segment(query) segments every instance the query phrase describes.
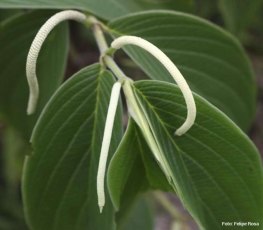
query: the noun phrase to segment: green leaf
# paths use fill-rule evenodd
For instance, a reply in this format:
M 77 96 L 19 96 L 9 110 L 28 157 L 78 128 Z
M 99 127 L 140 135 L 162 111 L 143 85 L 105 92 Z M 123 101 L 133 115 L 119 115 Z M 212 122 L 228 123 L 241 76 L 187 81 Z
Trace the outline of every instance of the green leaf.
M 108 187 L 112 201 L 116 209 L 123 209 L 123 206 L 126 206 L 132 203 L 138 194 L 143 191 L 150 188 L 155 189 L 161 189 L 167 191 L 172 191 L 163 173 L 154 159 L 148 146 L 135 122 L 130 118 L 127 129 L 123 138 L 110 163 L 108 171 Z
M 0 21 L 4 20 L 17 14 L 17 13 L 21 13 L 22 12 L 18 9 L 14 9 L 8 10 L 10 9 L 2 10 L 1 8 L 0 13 Z
M 229 119 L 221 112 L 204 99 L 199 96 L 195 95 L 195 99 L 197 106 L 197 118 L 195 124 L 187 133 L 180 137 L 174 135 L 175 130 L 184 122 L 186 114 L 186 108 L 183 97 L 178 87 L 173 84 L 157 81 L 141 81 L 134 84 L 134 91 L 147 119 L 164 159 L 169 166 L 167 170 L 170 171 L 171 181 L 176 189 L 178 195 L 186 207 L 199 225 L 201 229 L 222 229 L 222 222 L 230 221 L 231 222 L 247 222 L 247 221 L 263 223 L 263 172 L 259 154 L 255 147 L 245 134 Z
M 130 221 L 131 216 L 136 215 L 135 211 L 137 204 L 136 200 L 141 193 L 150 189 L 161 189 L 167 191 L 171 191 L 171 188 L 166 179 L 163 173 L 154 159 L 152 154 L 141 134 L 135 122 L 130 118 L 125 134 L 112 159 L 111 160 L 108 171 L 108 186 L 111 199 L 115 207 L 118 211 L 117 216 L 118 229 L 128 229 L 133 226 L 136 229 L 134 225 L 128 226 L 127 221 Z M 137 220 L 138 222 L 138 226 L 147 224 L 147 222 Z M 136 222 L 135 217 L 133 221 Z
M 68 30 L 66 24 L 60 25 L 49 35 L 47 40 L 41 50 L 37 66 L 37 72 L 40 88 L 40 96 L 38 105 L 38 109 L 35 115 L 31 116 L 27 116 L 26 111 L 27 103 L 29 95 L 29 90 L 26 78 L 25 69 L 27 54 L 34 37 L 41 26 L 53 12 L 38 11 L 34 12 L 21 14 L 1 22 L 0 27 L 0 86 L 0 114 L 1 118 L 19 131 L 22 136 L 28 140 L 34 125 L 43 107 L 61 82 L 63 78 L 68 48 Z
M 117 19 L 109 23 L 109 30 L 114 37 L 125 35 L 133 35 L 141 37 L 151 42 L 165 52 L 173 62 L 177 65 L 189 84 L 192 90 L 196 92 L 208 100 L 225 113 L 244 130 L 248 129 L 251 123 L 255 113 L 256 95 L 256 88 L 255 79 L 252 72 L 250 64 L 241 46 L 236 39 L 228 33 L 216 26 L 202 19 L 186 14 L 167 11 L 154 11 L 135 14 Z M 168 73 L 160 63 L 146 52 L 137 47 L 128 46 L 124 49 L 132 58 L 146 73 L 152 79 L 174 82 Z
M 227 28 L 233 33 L 239 35 L 253 20 L 257 14 L 259 11 L 260 13 L 260 8 L 262 5 L 262 0 L 241 0 L 243 1 L 237 0 L 219 0 L 219 9 L 220 9 Z
M 0 8 L 20 8 L 53 9 L 76 9 L 90 12 L 102 18 L 107 19 L 111 19 L 131 13 L 145 10 L 158 9 L 171 9 L 188 12 L 193 11 L 194 5 L 194 0 L 170 0 L 166 1 L 156 0 L 124 0 L 126 1 L 120 0 L 76 0 L 38 0 L 1 0 L 0 4 Z
M 109 230 L 114 229 L 114 218 L 113 207 L 107 194 L 106 205 L 101 215 L 97 204 L 96 183 L 99 157 L 107 112 L 111 89 L 114 82 L 112 74 L 95 64 L 80 71 L 62 85 L 49 102 L 40 117 L 34 131 L 32 139 L 32 145 L 33 151 L 32 155 L 27 157 L 24 170 L 23 191 L 23 195 L 26 215 L 28 222 L 32 229 L 41 230 L 51 229 L 54 230 L 80 230 L 87 229 L 102 230 L 104 229 Z M 110 155 L 114 152 L 122 136 L 121 108 L 119 107 L 116 117 L 110 151 Z
M 148 188 L 147 180 L 145 174 L 145 170 L 142 162 L 140 146 L 137 145 L 137 138 L 135 134 L 135 126 L 133 125 L 134 121 L 130 121 L 127 129 L 124 136 L 113 157 L 110 163 L 107 175 L 108 180 L 107 182 L 111 199 L 115 207 L 115 209 L 119 210 L 121 205 L 121 209 L 124 209 L 132 203 L 138 194 L 140 192 Z
M 152 210 L 153 208 L 150 202 L 147 198 L 145 194 L 144 196 L 140 196 L 134 203 L 129 211 L 129 213 L 126 218 L 119 222 L 117 226 L 117 230 L 135 230 L 133 229 L 140 230 L 153 230 L 154 228 L 154 214 Z
M 3 145 L 2 150 L 2 162 L 4 170 L 3 171 L 5 182 L 5 187 L 8 187 L 11 194 L 11 191 L 15 193 L 16 195 L 17 191 L 17 187 L 21 180 L 22 169 L 25 155 L 29 153 L 30 151 L 30 145 L 23 139 L 21 137 L 15 130 L 9 127 L 6 127 L 3 133 L 2 141 Z

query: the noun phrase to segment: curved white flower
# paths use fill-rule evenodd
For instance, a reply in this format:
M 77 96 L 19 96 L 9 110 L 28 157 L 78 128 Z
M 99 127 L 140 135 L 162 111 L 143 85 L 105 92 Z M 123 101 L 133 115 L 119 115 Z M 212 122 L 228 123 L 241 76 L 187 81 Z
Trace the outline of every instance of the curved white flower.
M 74 20 L 80 22 L 84 22 L 87 18 L 84 14 L 77 11 L 70 10 L 66 10 L 58 13 L 53 16 L 47 20 L 47 22 L 41 27 L 33 41 L 28 54 L 27 58 L 26 69 L 26 73 L 30 91 L 29 101 L 28 102 L 27 113 L 29 114 L 33 114 L 36 108 L 37 103 L 39 95 L 39 88 L 36 73 L 36 65 L 38 56 L 41 48 L 44 42 L 48 35 L 56 25 L 57 25 L 61 22 L 67 20 Z
M 125 45 L 135 45 L 145 50 L 154 56 L 167 70 L 171 75 L 181 90 L 186 102 L 187 110 L 187 117 L 185 121 L 181 127 L 176 130 L 175 134 L 180 136 L 187 132 L 191 128 L 194 123 L 196 116 L 196 107 L 193 95 L 186 81 L 178 69 L 170 59 L 157 47 L 151 43 L 146 40 L 139 37 L 133 36 L 122 36 L 115 39 L 111 44 L 111 48 L 115 49 L 119 49 Z
M 97 189 L 98 203 L 100 211 L 101 213 L 105 204 L 105 195 L 104 186 L 106 167 L 108 155 L 110 144 L 111 139 L 115 116 L 118 104 L 118 102 L 120 94 L 121 84 L 120 82 L 116 82 L 113 86 L 109 105 L 107 115 L 104 131 L 103 140 L 100 155 L 99 165 L 98 169 L 97 180 Z

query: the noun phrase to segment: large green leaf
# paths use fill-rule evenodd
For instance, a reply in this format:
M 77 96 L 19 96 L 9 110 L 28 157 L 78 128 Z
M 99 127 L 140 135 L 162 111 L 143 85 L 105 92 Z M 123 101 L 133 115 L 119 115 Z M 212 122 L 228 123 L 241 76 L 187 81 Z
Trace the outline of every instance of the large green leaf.
M 226 25 L 228 29 L 232 32 L 236 34 L 240 34 L 253 20 L 257 14 L 260 10 L 260 6 L 262 6 L 262 0 L 241 0 L 243 1 L 237 0 L 219 0 L 219 7 L 223 16 Z
M 154 11 L 152 12 L 135 14 L 117 19 L 109 23 L 109 31 L 116 37 L 123 35 L 133 35 L 141 37 L 151 42 L 165 52 L 178 67 L 181 71 L 190 85 L 191 89 L 207 99 L 225 113 L 244 130 L 248 129 L 254 116 L 256 103 L 255 96 L 256 87 L 254 77 L 252 73 L 250 65 L 244 52 L 238 41 L 229 34 L 218 27 L 200 18 L 185 14 L 168 11 Z M 169 81 L 173 81 L 165 69 L 151 55 L 137 47 L 126 46 L 125 50 L 140 67 L 153 79 Z
M 154 159 L 152 154 L 141 134 L 135 122 L 130 118 L 125 134 L 112 159 L 111 160 L 108 171 L 108 186 L 111 198 L 116 210 L 118 210 L 117 217 L 118 229 L 126 229 L 135 228 L 133 223 L 130 227 L 127 222 L 136 222 L 138 229 L 140 225 L 143 230 L 143 225 L 146 230 L 149 223 L 149 219 L 145 218 L 146 220 L 139 218 L 136 220 L 135 216 L 140 215 L 139 206 L 143 209 L 147 209 L 146 205 L 136 200 L 141 193 L 150 189 L 161 189 L 167 191 L 171 191 L 171 188 L 166 179 L 163 173 Z M 145 210 L 146 217 L 148 217 L 148 212 Z
M 34 37 L 41 26 L 53 12 L 38 11 L 34 12 L 21 14 L 10 19 L 7 19 L 0 24 L 0 114 L 3 119 L 18 130 L 27 139 L 29 139 L 32 129 L 39 114 L 45 104 L 61 82 L 63 77 L 68 47 L 68 30 L 66 24 L 58 26 L 48 37 L 47 40 L 42 48 L 38 61 L 37 72 L 40 88 L 40 98 L 38 105 L 38 109 L 35 115 L 31 116 L 26 116 L 26 110 L 29 91 L 26 78 L 25 69 L 27 54 Z
M 183 123 L 186 113 L 186 109 L 183 96 L 176 85 L 158 81 L 141 81 L 134 84 L 134 91 L 148 121 L 152 132 L 157 142 L 158 147 L 169 167 L 168 170 L 171 176 L 171 181 L 175 188 L 177 193 L 185 205 L 202 229 L 225 229 L 221 223 L 226 221 L 235 222 L 239 221 L 244 222 L 248 221 L 263 223 L 263 174 L 259 154 L 255 147 L 245 134 L 229 119 L 215 107 L 199 96 L 195 95 L 195 99 L 197 106 L 197 118 L 194 125 L 187 133 L 180 137 L 174 135 L 175 130 Z
M 169 192 L 171 189 L 163 173 L 154 159 L 148 146 L 140 132 L 135 122 L 130 118 L 127 129 L 123 138 L 110 163 L 108 171 L 108 186 L 111 197 L 116 209 L 123 208 L 127 203 L 131 203 L 139 193 L 149 188 L 156 189 L 161 189 Z
M 138 193 L 148 188 L 145 169 L 142 161 L 141 150 L 137 144 L 137 138 L 134 131 L 136 126 L 132 125 L 133 121 L 131 121 L 120 144 L 117 149 L 110 163 L 107 176 L 108 180 L 107 181 L 111 198 L 116 210 L 122 209 L 120 211 L 126 210 L 132 203 L 135 199 Z
M 136 12 L 144 10 L 157 9 L 173 9 L 186 12 L 193 11 L 194 1 L 192 0 L 168 0 L 164 1 L 158 0 L 124 0 L 126 1 L 120 0 L 62 0 L 26 0 L 0 0 L 0 8 L 37 8 L 48 9 L 77 9 L 87 11 L 93 13 L 98 16 L 105 19 L 111 19 L 120 16 L 125 15 L 132 12 Z
M 54 230 L 80 230 L 87 229 L 102 230 L 104 229 L 109 230 L 114 229 L 114 217 L 113 208 L 110 200 L 107 195 L 106 205 L 101 215 L 97 204 L 96 181 L 99 157 L 111 88 L 114 82 L 113 77 L 108 71 L 101 69 L 100 65 L 96 64 L 82 70 L 62 85 L 47 105 L 39 119 L 33 134 L 32 141 L 32 145 L 33 151 L 32 155 L 27 157 L 24 170 L 23 191 L 25 210 L 28 222 L 32 229 L 41 230 L 51 229 Z M 114 151 L 122 135 L 121 109 L 119 107 L 116 117 L 113 135 L 111 143 L 110 154 Z

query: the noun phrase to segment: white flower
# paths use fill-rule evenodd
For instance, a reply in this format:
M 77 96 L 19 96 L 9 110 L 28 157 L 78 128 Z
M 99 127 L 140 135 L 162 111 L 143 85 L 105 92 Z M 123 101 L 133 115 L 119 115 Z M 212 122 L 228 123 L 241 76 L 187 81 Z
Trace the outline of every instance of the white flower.
M 109 105 L 107 115 L 104 131 L 103 140 L 100 155 L 99 165 L 98 169 L 97 178 L 97 187 L 98 205 L 100 209 L 101 213 L 105 204 L 105 197 L 104 184 L 105 178 L 106 166 L 108 155 L 110 144 L 111 139 L 115 116 L 118 104 L 118 102 L 120 94 L 121 84 L 120 82 L 116 82 L 113 86 Z
M 187 117 L 185 121 L 181 127 L 176 130 L 175 134 L 180 136 L 187 132 L 191 128 L 194 123 L 196 116 L 196 107 L 193 95 L 186 81 L 178 69 L 170 59 L 157 47 L 151 43 L 146 40 L 139 37 L 133 36 L 121 36 L 113 41 L 111 44 L 111 48 L 118 49 L 125 45 L 135 45 L 145 50 L 154 56 L 167 70 L 171 75 L 181 90 L 186 102 L 187 108 Z
M 77 11 L 70 10 L 66 10 L 58 13 L 53 16 L 47 20 L 47 22 L 41 27 L 33 41 L 30 48 L 27 58 L 26 69 L 26 73 L 30 91 L 30 94 L 28 103 L 27 112 L 29 115 L 34 113 L 35 111 L 39 95 L 39 89 L 38 82 L 36 74 L 36 69 L 37 59 L 42 46 L 49 33 L 51 32 L 53 28 L 61 22 L 67 20 L 74 20 L 79 22 L 83 22 L 86 20 L 86 16 L 84 14 Z

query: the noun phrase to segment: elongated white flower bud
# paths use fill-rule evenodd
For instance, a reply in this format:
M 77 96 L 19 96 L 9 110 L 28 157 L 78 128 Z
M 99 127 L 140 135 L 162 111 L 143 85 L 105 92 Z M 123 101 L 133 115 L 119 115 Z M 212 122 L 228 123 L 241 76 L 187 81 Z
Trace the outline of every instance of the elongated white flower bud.
M 70 10 L 66 10 L 58 13 L 53 16 L 47 20 L 47 22 L 41 27 L 33 41 L 30 48 L 27 58 L 26 69 L 26 73 L 30 91 L 29 101 L 28 102 L 27 113 L 29 114 L 33 114 L 36 108 L 37 103 L 39 95 L 39 89 L 38 82 L 36 74 L 36 69 L 37 59 L 42 46 L 49 33 L 51 32 L 53 28 L 61 22 L 67 20 L 74 20 L 80 22 L 84 22 L 86 19 L 86 15 L 77 11 Z
M 180 136 L 187 132 L 191 128 L 194 123 L 196 116 L 196 107 L 193 95 L 186 81 L 178 69 L 170 59 L 157 47 L 151 43 L 146 40 L 139 37 L 133 36 L 121 36 L 113 41 L 110 46 L 115 49 L 119 49 L 125 45 L 135 45 L 145 50 L 154 56 L 167 70 L 171 75 L 181 90 L 186 102 L 187 110 L 187 117 L 185 121 L 181 127 L 176 130 L 175 134 Z
M 110 144 L 111 139 L 115 116 L 118 104 L 118 100 L 120 95 L 121 84 L 120 82 L 116 82 L 113 86 L 109 105 L 107 115 L 104 131 L 103 139 L 100 156 L 97 178 L 97 187 L 98 205 L 101 213 L 105 204 L 105 189 L 104 191 L 105 178 L 106 166 L 108 155 Z

